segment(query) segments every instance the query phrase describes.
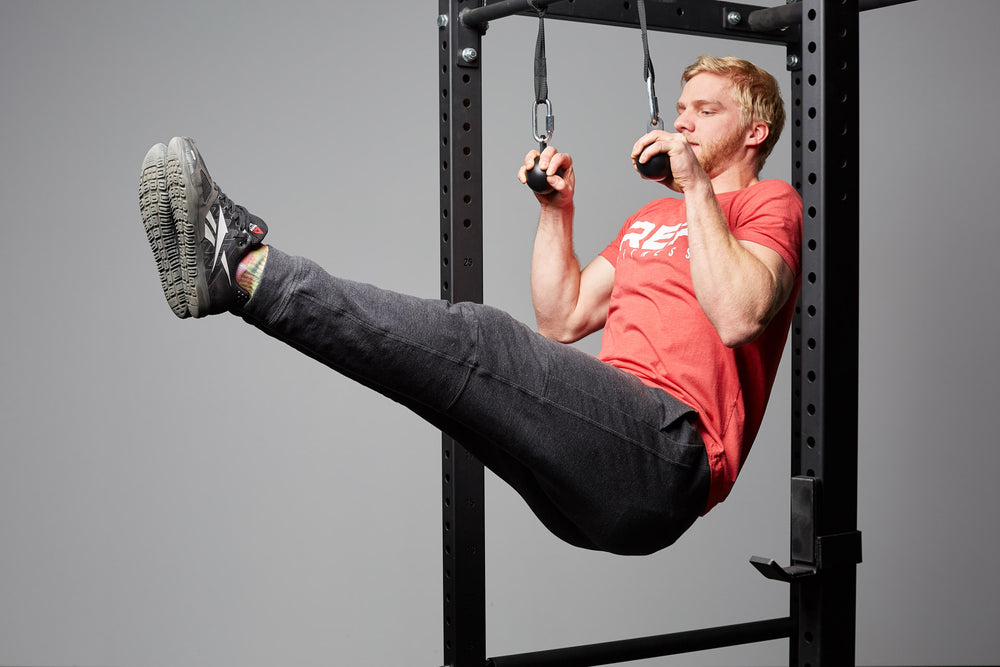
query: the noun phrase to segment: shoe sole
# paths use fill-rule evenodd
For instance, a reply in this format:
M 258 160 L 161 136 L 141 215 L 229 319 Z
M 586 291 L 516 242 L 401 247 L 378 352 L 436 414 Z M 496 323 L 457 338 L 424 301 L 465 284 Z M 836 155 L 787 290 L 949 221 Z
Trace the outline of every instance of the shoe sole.
M 200 250 L 204 236 L 204 223 L 200 214 L 200 203 L 201 199 L 200 184 L 196 183 L 192 169 L 196 153 L 192 142 L 187 138 L 175 137 L 168 143 L 166 159 L 166 180 L 173 224 L 176 230 L 178 241 L 180 274 L 189 314 L 193 317 L 202 317 L 208 314 L 209 304 L 207 278 L 201 268 Z
M 169 193 L 166 162 L 168 148 L 161 143 L 150 148 L 144 159 L 139 184 L 139 201 L 141 217 L 157 267 L 164 295 L 171 309 L 177 317 L 184 318 L 189 316 L 180 252 Z

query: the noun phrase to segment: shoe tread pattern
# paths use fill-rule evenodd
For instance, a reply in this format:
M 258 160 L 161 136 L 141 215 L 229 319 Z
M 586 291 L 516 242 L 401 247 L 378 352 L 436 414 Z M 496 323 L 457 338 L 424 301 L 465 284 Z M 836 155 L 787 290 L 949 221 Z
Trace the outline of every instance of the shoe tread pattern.
M 169 198 L 178 240 L 183 288 L 189 312 L 192 317 L 201 317 L 207 314 L 206 310 L 208 298 L 207 279 L 198 271 L 201 260 L 200 248 L 204 232 L 199 215 L 199 196 L 192 178 L 187 173 L 184 156 L 184 140 L 178 137 L 172 140 L 168 149 L 166 169 Z
M 139 185 L 139 203 L 141 216 L 149 244 L 154 256 L 163 292 L 169 306 L 177 317 L 184 318 L 189 317 L 180 250 L 178 244 L 167 179 L 166 155 L 167 149 L 163 143 L 154 146 L 149 150 L 143 162 Z

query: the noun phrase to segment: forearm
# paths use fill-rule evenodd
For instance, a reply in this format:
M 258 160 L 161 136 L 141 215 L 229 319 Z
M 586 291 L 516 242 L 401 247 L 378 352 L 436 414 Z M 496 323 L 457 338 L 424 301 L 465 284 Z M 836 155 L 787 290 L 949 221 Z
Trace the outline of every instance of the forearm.
M 531 271 L 531 283 L 532 299 L 539 331 L 544 334 L 557 339 L 565 337 L 565 330 L 572 327 L 573 316 L 579 303 L 581 278 L 581 267 L 573 249 L 573 206 L 565 208 L 543 207 L 540 216 L 533 249 Z
M 714 195 L 710 183 L 690 188 L 685 194 L 689 231 L 691 277 L 696 296 L 703 310 L 726 345 L 734 347 L 748 342 L 757 336 L 769 322 L 781 300 L 782 285 L 777 275 L 744 246 L 732 233 Z

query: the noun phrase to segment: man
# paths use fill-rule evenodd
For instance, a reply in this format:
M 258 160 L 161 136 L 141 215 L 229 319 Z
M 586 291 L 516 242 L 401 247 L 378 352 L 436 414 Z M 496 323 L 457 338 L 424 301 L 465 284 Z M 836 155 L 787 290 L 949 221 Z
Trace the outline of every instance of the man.
M 742 60 L 701 58 L 685 71 L 674 132 L 647 133 L 633 146 L 632 159 L 642 163 L 657 153 L 668 153 L 674 177 L 667 185 L 685 197 L 654 200 L 629 219 L 607 249 L 581 271 L 572 249 L 574 177 L 571 157 L 548 147 L 540 157 L 553 192 L 538 196 L 541 210 L 532 263 L 532 292 L 539 332 L 532 331 L 503 312 L 485 305 L 423 300 L 332 276 L 310 261 L 262 244 L 267 225 L 220 192 L 190 139 L 177 138 L 149 149 L 140 181 L 140 207 L 167 301 L 178 317 L 199 317 L 228 310 L 338 371 L 400 403 L 456 439 L 517 491 L 551 532 L 575 546 L 624 554 L 647 554 L 672 544 L 695 520 L 727 496 L 758 429 L 785 340 L 798 287 L 801 202 L 789 185 L 778 181 L 758 182 L 757 174 L 782 129 L 784 114 L 777 84 L 769 74 Z M 564 344 L 604 327 L 605 334 L 599 359 Z M 522 182 L 537 153 L 531 151 L 518 175 Z

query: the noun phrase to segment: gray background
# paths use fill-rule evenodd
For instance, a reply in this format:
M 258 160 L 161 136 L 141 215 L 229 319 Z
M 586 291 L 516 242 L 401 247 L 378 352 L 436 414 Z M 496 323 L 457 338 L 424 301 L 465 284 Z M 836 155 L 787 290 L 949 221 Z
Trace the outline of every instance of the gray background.
M 271 223 L 270 241 L 347 276 L 427 296 L 437 296 L 438 110 L 436 3 L 233 2 L 4 2 L 0 3 L 0 200 L 3 204 L 0 499 L 0 665 L 440 665 L 439 434 L 414 417 L 229 317 L 178 322 L 163 302 L 138 215 L 135 184 L 147 146 L 180 133 L 195 136 L 222 188 Z M 997 511 L 997 264 L 1000 230 L 993 207 L 1000 148 L 997 124 L 1000 2 L 922 2 L 862 14 L 860 527 L 866 540 L 858 598 L 858 659 L 861 664 L 980 664 L 1000 661 Z M 750 554 L 787 555 L 789 382 L 786 363 L 759 441 L 733 494 L 673 548 L 649 558 L 623 558 L 574 550 L 550 537 L 507 487 L 488 481 L 489 652 L 500 654 L 781 616 L 786 612 L 787 588 L 759 577 L 746 562 Z M 633 31 L 549 22 L 549 65 L 559 147 L 575 154 L 578 174 L 578 252 L 587 260 L 602 248 L 627 214 L 661 191 L 632 174 L 627 151 L 646 123 L 639 36 Z M 527 269 L 537 205 L 513 175 L 528 147 L 534 21 L 516 17 L 491 26 L 485 51 L 486 299 L 531 323 Z M 651 37 L 662 104 L 670 109 L 680 69 L 702 52 L 748 56 L 788 83 L 782 48 L 661 34 Z M 779 665 L 786 659 L 786 641 L 643 663 L 648 665 Z M 790 148 L 784 138 L 763 175 L 788 178 Z

